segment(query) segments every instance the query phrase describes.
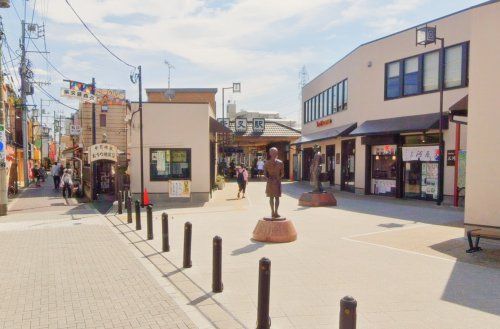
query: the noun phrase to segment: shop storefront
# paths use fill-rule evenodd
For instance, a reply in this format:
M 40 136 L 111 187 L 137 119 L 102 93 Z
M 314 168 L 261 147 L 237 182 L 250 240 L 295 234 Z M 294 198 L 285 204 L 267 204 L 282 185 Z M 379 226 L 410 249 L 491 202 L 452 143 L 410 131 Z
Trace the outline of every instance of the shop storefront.
M 396 196 L 397 168 L 397 160 L 396 153 L 397 145 L 374 145 L 369 148 L 371 152 L 369 161 L 371 161 L 371 170 L 370 193 L 375 195 Z

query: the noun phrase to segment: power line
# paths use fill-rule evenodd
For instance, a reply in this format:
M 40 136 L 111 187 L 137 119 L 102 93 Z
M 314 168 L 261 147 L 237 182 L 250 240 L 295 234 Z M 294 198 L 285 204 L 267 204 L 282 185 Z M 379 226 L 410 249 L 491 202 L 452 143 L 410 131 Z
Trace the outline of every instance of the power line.
M 80 109 L 75 108 L 64 103 L 59 100 L 53 96 L 42 87 L 40 85 L 36 84 L 35 83 L 35 87 L 36 87 L 43 93 L 48 97 L 50 98 L 54 101 L 70 109 L 78 111 Z
M 66 0 L 66 2 L 71 9 L 83 25 L 87 30 L 98 42 L 101 46 L 105 49 L 114 57 L 125 65 L 135 69 L 136 67 L 128 63 L 122 59 L 118 56 L 105 45 L 92 31 L 79 15 L 70 3 L 69 0 Z
M 13 7 L 16 14 L 20 21 L 22 21 L 22 20 L 18 11 L 14 3 L 14 1 L 11 1 L 11 3 Z
M 42 51 L 39 50 L 39 49 L 33 40 L 29 39 L 30 41 L 37 50 L 38 52 L 36 53 L 43 57 L 50 66 L 65 79 L 69 80 L 71 80 L 67 77 L 51 63 L 49 59 L 44 55 Z

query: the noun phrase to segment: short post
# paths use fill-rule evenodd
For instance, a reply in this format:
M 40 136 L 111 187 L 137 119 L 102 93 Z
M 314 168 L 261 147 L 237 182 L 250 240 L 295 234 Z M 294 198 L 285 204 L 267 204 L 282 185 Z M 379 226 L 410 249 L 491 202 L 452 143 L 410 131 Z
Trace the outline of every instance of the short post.
M 168 218 L 168 214 L 166 213 L 162 213 L 162 250 L 163 252 L 167 252 L 170 251 L 169 240 L 169 235 Z
M 132 201 L 130 196 L 127 192 L 126 197 L 126 201 L 125 201 L 127 212 L 127 223 L 131 224 L 133 222 L 132 217 Z
M 260 259 L 259 264 L 259 273 L 258 296 L 258 304 L 257 325 L 257 329 L 268 329 L 271 327 L 271 323 L 269 315 L 270 295 L 270 287 L 271 265 L 271 261 L 266 257 Z
M 141 217 L 140 208 L 140 204 L 139 200 L 135 200 L 135 204 L 136 222 L 136 230 L 141 230 Z
M 184 232 L 184 244 L 183 263 L 183 267 L 186 268 L 190 268 L 192 267 L 191 254 L 191 250 L 192 230 L 192 225 L 189 221 L 185 223 Z
M 153 238 L 153 220 L 152 207 L 153 206 L 149 205 L 147 207 L 147 238 L 148 240 L 152 240 Z
M 122 214 L 123 212 L 123 193 L 120 189 L 120 191 L 118 191 L 118 214 Z
M 349 296 L 344 296 L 340 301 L 340 312 L 339 329 L 356 329 L 356 313 L 357 301 L 353 297 Z
M 216 235 L 213 239 L 213 265 L 212 286 L 212 290 L 215 294 L 223 291 L 222 275 L 222 238 Z

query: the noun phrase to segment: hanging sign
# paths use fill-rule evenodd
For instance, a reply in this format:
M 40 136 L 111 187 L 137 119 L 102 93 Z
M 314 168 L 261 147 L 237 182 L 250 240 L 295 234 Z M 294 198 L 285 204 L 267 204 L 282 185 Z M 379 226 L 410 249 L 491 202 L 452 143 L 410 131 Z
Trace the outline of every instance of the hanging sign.
M 264 132 L 265 128 L 265 118 L 254 118 L 253 121 L 253 131 L 256 132 Z
M 169 197 L 176 198 L 189 198 L 191 193 L 191 181 L 189 180 L 173 180 L 169 181 Z
M 0 168 L 6 168 L 6 139 L 5 128 L 3 124 L 0 124 Z
M 229 118 L 223 118 L 225 119 L 219 118 L 218 121 L 223 124 L 226 128 L 229 128 Z
M 247 119 L 245 118 L 237 118 L 235 121 L 235 128 L 236 132 L 246 132 L 247 128 Z
M 70 125 L 70 135 L 73 136 L 80 136 L 81 134 L 81 130 L 82 130 L 80 125 Z
M 90 162 L 92 162 L 102 160 L 107 160 L 117 162 L 117 148 L 115 145 L 107 144 L 97 144 L 90 146 Z
M 95 91 L 92 85 L 76 81 L 69 81 L 69 88 L 61 88 L 61 96 L 64 97 L 77 98 L 84 102 L 95 103 L 96 100 Z
M 436 144 L 435 146 L 428 146 L 406 147 L 402 147 L 402 153 L 403 161 L 413 161 L 432 162 L 439 161 L 439 148 Z

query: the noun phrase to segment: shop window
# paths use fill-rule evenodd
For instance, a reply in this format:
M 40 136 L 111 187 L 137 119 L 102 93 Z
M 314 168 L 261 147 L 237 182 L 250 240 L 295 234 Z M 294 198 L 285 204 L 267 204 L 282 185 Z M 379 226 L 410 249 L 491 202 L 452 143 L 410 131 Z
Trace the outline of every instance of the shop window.
M 100 114 L 100 127 L 106 127 L 106 114 Z
M 191 149 L 176 149 L 159 148 L 155 149 L 150 149 L 150 181 L 164 181 L 172 179 L 191 179 Z
M 435 51 L 424 55 L 423 58 L 423 91 L 425 92 L 438 90 L 439 86 L 439 52 Z
M 372 146 L 372 175 L 371 190 L 373 194 L 382 195 L 394 196 L 396 191 L 396 174 L 397 170 L 396 145 L 378 145 L 376 146 Z
M 408 135 L 404 136 L 404 144 L 409 145 L 431 144 L 435 144 L 439 143 L 439 135 L 437 134 L 422 134 L 418 135 Z
M 445 53 L 444 84 L 445 88 L 457 87 L 462 85 L 462 51 L 463 45 L 458 45 L 445 49 Z
M 419 57 L 412 57 L 404 60 L 404 70 L 403 87 L 403 91 L 404 95 L 412 95 L 416 94 L 420 92 L 419 75 Z
M 399 61 L 397 62 L 391 63 L 387 65 L 387 69 L 386 88 L 386 98 L 395 98 L 400 96 L 400 63 Z

